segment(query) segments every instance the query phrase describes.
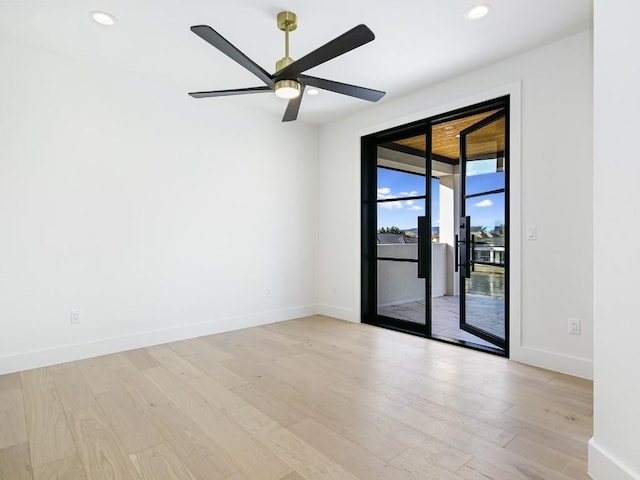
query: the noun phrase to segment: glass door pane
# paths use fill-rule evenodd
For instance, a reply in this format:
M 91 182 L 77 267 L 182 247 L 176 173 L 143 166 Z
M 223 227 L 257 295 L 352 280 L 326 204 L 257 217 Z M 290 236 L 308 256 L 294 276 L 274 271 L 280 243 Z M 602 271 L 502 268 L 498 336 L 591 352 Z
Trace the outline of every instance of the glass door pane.
M 460 164 L 462 201 L 461 224 L 466 235 L 461 240 L 464 264 L 461 268 L 460 285 L 460 328 L 501 348 L 505 348 L 506 343 L 505 272 L 506 245 L 505 236 L 506 215 L 505 136 L 505 112 L 501 111 L 462 131 L 460 135 Z
M 424 145 L 424 135 L 410 139 L 404 139 L 378 146 L 377 155 L 377 228 L 376 232 L 377 276 L 376 294 L 377 298 L 377 315 L 399 321 L 425 325 L 426 321 L 425 295 L 426 283 L 424 278 L 418 278 L 418 217 L 424 216 L 427 203 L 426 198 L 426 183 L 425 152 L 420 150 L 421 140 Z M 407 141 L 411 142 L 411 148 L 406 145 Z

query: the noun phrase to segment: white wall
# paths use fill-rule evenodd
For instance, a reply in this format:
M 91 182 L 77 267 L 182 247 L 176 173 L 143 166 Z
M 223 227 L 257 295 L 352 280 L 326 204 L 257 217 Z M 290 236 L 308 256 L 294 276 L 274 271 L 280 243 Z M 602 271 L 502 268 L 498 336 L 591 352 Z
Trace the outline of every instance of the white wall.
M 384 101 L 362 113 L 322 127 L 320 139 L 321 180 L 320 191 L 320 268 L 319 299 L 322 312 L 359 322 L 360 207 L 359 202 L 359 138 L 363 135 L 443 112 L 507 91 L 514 82 L 521 82 L 521 105 L 517 104 L 514 113 L 521 116 L 512 120 L 514 147 L 512 151 L 512 173 L 522 180 L 512 185 L 513 254 L 517 257 L 521 248 L 521 279 L 519 265 L 513 265 L 514 283 L 522 283 L 521 307 L 517 292 L 513 292 L 511 351 L 513 359 L 586 377 L 592 376 L 592 155 L 592 32 L 584 32 L 571 37 L 397 100 Z M 520 225 L 537 225 L 538 239 L 534 241 L 519 240 Z M 569 316 L 582 319 L 582 336 L 569 336 L 566 330 Z
M 638 220 L 638 180 L 640 176 L 640 165 L 638 157 L 638 129 L 640 62 L 636 50 L 640 40 L 637 19 L 640 14 L 640 3 L 629 0 L 594 0 L 594 72 L 594 314 L 595 318 L 594 365 L 594 434 L 589 451 L 589 472 L 596 480 L 628 480 L 640 478 L 640 415 L 637 410 L 640 399 L 639 349 L 640 327 L 638 320 L 638 273 L 640 266 L 637 241 L 640 236 Z
M 0 373 L 192 336 L 315 313 L 317 289 L 317 129 L 298 123 L 282 124 L 279 118 L 253 111 L 225 107 L 225 102 L 194 100 L 181 90 L 79 63 L 60 57 L 0 43 L 0 275 Z M 70 326 L 71 308 L 83 309 L 85 323 Z

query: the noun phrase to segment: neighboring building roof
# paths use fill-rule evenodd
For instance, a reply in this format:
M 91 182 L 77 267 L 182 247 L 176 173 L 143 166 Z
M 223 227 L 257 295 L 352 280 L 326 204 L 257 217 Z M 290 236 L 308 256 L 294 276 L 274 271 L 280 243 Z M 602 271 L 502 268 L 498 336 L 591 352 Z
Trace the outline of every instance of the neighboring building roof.
M 377 244 L 413 244 L 418 243 L 418 237 L 409 237 L 405 235 L 401 234 L 389 233 L 377 233 Z
M 491 238 L 489 237 L 480 237 L 474 233 L 475 241 L 476 248 L 481 248 L 482 245 L 485 245 L 495 247 L 504 247 L 505 243 L 503 235 L 502 237 L 495 236 Z

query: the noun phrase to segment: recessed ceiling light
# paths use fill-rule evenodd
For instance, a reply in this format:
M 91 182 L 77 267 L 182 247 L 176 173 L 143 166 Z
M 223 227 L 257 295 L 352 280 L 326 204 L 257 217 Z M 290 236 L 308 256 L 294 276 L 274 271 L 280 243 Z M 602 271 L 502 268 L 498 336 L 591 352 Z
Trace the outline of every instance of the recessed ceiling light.
M 90 17 L 97 23 L 104 26 L 113 26 L 118 21 L 114 16 L 102 11 L 90 11 Z
M 310 95 L 314 96 L 319 94 L 320 93 L 318 89 L 313 88 L 309 88 L 307 91 L 307 94 Z
M 465 18 L 469 20 L 476 20 L 484 17 L 488 14 L 490 10 L 490 6 L 487 4 L 480 4 L 473 7 L 465 13 Z

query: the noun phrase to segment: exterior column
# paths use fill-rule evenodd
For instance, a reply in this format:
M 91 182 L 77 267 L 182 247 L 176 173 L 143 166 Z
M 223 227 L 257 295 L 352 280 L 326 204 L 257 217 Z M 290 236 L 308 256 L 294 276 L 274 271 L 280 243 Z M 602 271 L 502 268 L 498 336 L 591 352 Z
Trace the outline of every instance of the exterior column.
M 440 176 L 440 191 L 439 189 L 440 242 L 446 244 L 447 270 L 446 295 L 457 295 L 459 290 L 455 268 L 455 236 L 458 232 L 459 228 L 458 221 L 460 214 L 460 202 L 459 198 L 460 178 L 459 174 Z

